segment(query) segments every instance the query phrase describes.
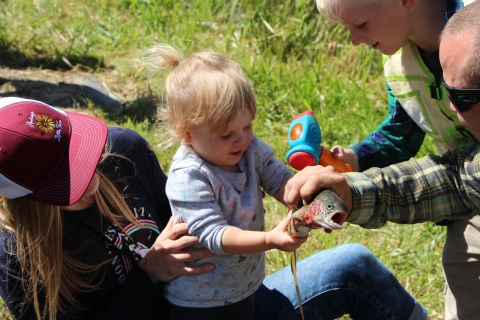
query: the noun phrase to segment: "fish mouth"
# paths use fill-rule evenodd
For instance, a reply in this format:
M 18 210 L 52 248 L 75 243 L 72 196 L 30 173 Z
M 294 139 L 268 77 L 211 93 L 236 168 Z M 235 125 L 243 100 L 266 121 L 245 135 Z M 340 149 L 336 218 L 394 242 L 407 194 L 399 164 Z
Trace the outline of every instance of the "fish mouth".
M 331 230 L 329 231 L 340 229 L 342 228 L 347 216 L 347 213 L 343 211 L 336 211 L 331 213 L 326 217 L 324 221 L 320 223 L 324 229 L 328 232 L 327 230 Z

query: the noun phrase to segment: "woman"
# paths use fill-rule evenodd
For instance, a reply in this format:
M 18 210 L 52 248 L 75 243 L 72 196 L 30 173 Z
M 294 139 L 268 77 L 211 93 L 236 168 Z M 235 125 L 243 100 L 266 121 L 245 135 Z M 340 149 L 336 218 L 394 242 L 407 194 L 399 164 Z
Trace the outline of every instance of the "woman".
M 117 127 L 108 129 L 104 122 L 99 119 L 83 114 L 59 111 L 41 102 L 16 98 L 2 98 L 0 102 L 0 209 L 3 226 L 0 241 L 0 294 L 14 318 L 56 318 L 105 316 L 126 319 L 136 317 L 151 319 L 160 308 L 162 283 L 182 274 L 204 272 L 213 269 L 212 265 L 186 268 L 184 263 L 211 254 L 206 250 L 179 255 L 181 249 L 197 242 L 195 237 L 183 237 L 177 241 L 172 241 L 187 232 L 183 224 L 174 226 L 168 223 L 171 213 L 164 191 L 166 177 L 160 168 L 155 155 L 146 142 L 135 132 Z M 148 250 L 152 245 L 163 250 Z M 161 236 L 158 232 L 166 226 Z

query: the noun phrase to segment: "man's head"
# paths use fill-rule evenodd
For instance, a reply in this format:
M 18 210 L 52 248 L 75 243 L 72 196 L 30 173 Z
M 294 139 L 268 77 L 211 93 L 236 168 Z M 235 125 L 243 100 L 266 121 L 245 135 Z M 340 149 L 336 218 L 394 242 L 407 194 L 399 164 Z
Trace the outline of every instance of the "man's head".
M 456 114 L 462 124 L 470 130 L 476 137 L 480 139 L 480 91 L 460 91 L 452 89 L 480 89 L 480 0 L 467 6 L 459 11 L 450 19 L 442 32 L 440 39 L 440 60 L 443 70 L 443 75 L 447 90 L 452 101 L 455 102 L 456 106 L 452 103 L 450 105 L 451 110 L 458 113 Z M 465 103 L 466 99 L 474 102 L 472 103 Z M 461 112 L 457 112 L 459 108 Z

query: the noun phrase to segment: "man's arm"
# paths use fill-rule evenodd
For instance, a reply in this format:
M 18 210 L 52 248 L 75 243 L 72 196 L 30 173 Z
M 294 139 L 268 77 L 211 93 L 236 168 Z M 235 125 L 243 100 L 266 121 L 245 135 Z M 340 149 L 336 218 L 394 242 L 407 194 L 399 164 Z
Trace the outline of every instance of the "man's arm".
M 314 194 L 321 190 L 329 188 L 336 192 L 351 210 L 347 219 L 348 222 L 357 224 L 367 228 L 380 228 L 388 221 L 405 224 L 410 224 L 428 221 L 439 221 L 443 219 L 458 219 L 473 212 L 480 213 L 480 144 L 445 153 L 442 157 L 430 155 L 418 160 L 412 160 L 387 167 L 382 169 L 373 168 L 362 173 L 351 173 L 339 174 L 330 169 L 317 166 L 304 169 L 287 183 L 285 197 L 286 203 L 295 204 L 302 198 L 308 203 Z
M 471 195 L 479 193 L 478 185 L 480 178 L 478 171 L 466 171 L 480 164 L 480 154 L 470 159 L 467 150 L 463 149 L 455 152 L 449 152 L 442 157 L 430 155 L 420 159 L 404 162 L 381 169 L 375 168 L 366 171 L 362 174 L 344 175 L 352 191 L 352 208 L 347 221 L 369 228 L 380 228 L 388 221 L 404 224 L 411 224 L 429 221 L 437 222 L 443 219 L 457 219 L 472 213 L 480 204 L 479 198 Z M 473 187 L 476 183 L 478 187 Z

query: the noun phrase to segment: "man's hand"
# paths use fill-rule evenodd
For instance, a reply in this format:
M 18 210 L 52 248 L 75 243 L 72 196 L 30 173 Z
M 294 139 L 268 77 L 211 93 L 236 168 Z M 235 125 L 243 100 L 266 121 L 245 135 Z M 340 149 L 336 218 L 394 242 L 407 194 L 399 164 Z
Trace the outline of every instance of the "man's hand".
M 288 181 L 285 187 L 284 199 L 289 207 L 296 208 L 309 204 L 313 199 L 321 190 L 332 189 L 344 202 L 351 211 L 352 205 L 352 196 L 351 191 L 344 177 L 337 172 L 330 166 L 325 167 L 318 165 L 304 168 Z

